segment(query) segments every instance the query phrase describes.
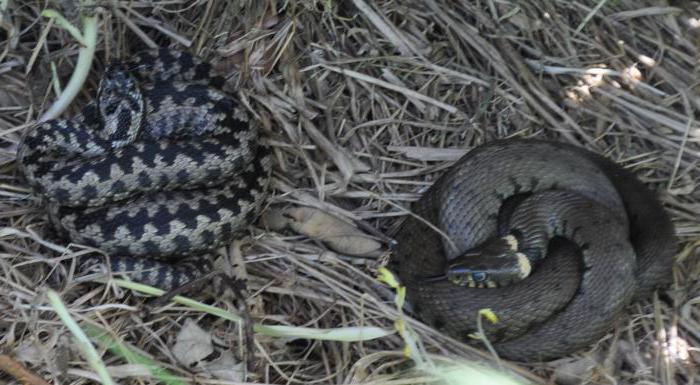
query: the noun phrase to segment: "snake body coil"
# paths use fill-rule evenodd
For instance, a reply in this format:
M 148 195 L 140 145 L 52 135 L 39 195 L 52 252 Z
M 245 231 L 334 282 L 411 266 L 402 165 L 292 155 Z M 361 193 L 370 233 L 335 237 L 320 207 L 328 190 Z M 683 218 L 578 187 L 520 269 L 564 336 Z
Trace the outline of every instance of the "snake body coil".
M 407 296 L 419 318 L 458 339 L 469 340 L 468 335 L 475 332 L 480 309 L 491 308 L 500 319 L 496 325 L 484 323 L 489 336 L 499 354 L 510 359 L 526 361 L 552 359 L 580 349 L 594 342 L 613 326 L 615 320 L 633 299 L 644 297 L 656 288 L 670 282 L 673 259 L 677 246 L 671 221 L 653 194 L 629 172 L 603 157 L 574 146 L 553 142 L 515 139 L 495 141 L 473 149 L 461 159 L 425 193 L 411 209 L 420 219 L 409 217 L 396 234 L 397 247 L 395 257 L 400 277 L 407 290 Z M 519 248 L 535 266 L 530 276 L 512 284 L 496 288 L 474 288 L 458 286 L 448 281 L 427 282 L 423 277 L 443 274 L 451 261 L 461 257 L 468 262 L 470 253 L 494 238 L 509 235 L 517 239 Z M 427 225 L 423 219 L 440 229 L 451 242 Z
M 590 152 L 565 144 L 530 140 L 493 141 L 470 152 L 432 186 L 414 206 L 413 212 L 445 232 L 449 242 L 418 218 L 409 217 L 396 236 L 400 278 L 408 289 L 408 297 L 419 317 L 461 340 L 474 330 L 479 309 L 491 308 L 502 321 L 486 328 L 500 354 L 516 360 L 550 359 L 580 349 L 600 337 L 635 296 L 640 297 L 668 281 L 676 245 L 672 224 L 657 199 L 633 175 L 612 162 Z M 264 199 L 270 170 L 270 157 L 255 145 L 257 133 L 234 97 L 222 91 L 223 79 L 214 75 L 210 65 L 180 51 L 165 49 L 137 54 L 128 62 L 111 68 L 101 82 L 97 103 L 88 104 L 78 116 L 44 122 L 27 131 L 18 149 L 18 164 L 34 191 L 47 203 L 52 224 L 72 241 L 99 248 L 110 256 L 112 271 L 138 271 L 131 277 L 167 289 L 181 285 L 203 271 L 210 250 L 230 240 L 258 211 Z M 531 276 L 505 287 L 484 289 L 459 287 L 448 281 L 425 282 L 424 276 L 444 274 L 449 261 L 505 232 L 517 237 L 520 249 L 536 266 Z M 190 263 L 162 264 L 156 258 L 190 259 Z
M 167 289 L 177 286 L 193 278 L 206 267 L 200 260 L 209 258 L 206 253 L 228 241 L 256 215 L 264 198 L 270 167 L 269 155 L 256 147 L 257 133 L 236 99 L 222 90 L 224 79 L 213 74 L 211 65 L 183 52 L 167 49 L 138 53 L 126 63 L 112 64 L 101 81 L 97 101 L 89 104 L 74 118 L 52 120 L 36 125 L 25 134 L 18 150 L 18 164 L 36 194 L 42 197 L 48 206 L 50 220 L 58 230 L 72 241 L 101 249 L 111 257 L 111 268 L 116 271 L 139 271 L 132 278 Z M 159 263 L 156 258 L 183 259 L 192 263 L 172 265 Z

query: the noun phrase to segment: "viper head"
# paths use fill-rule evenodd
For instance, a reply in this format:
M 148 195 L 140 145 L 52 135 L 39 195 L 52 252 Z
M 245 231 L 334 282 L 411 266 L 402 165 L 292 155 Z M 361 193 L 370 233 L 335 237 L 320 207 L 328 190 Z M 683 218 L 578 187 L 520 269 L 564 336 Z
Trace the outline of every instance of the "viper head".
M 100 82 L 97 94 L 97 105 L 102 123 L 101 135 L 112 144 L 115 149 L 133 141 L 140 132 L 145 106 L 145 102 L 136 78 L 130 73 L 130 69 L 121 63 L 114 63 L 108 66 Z

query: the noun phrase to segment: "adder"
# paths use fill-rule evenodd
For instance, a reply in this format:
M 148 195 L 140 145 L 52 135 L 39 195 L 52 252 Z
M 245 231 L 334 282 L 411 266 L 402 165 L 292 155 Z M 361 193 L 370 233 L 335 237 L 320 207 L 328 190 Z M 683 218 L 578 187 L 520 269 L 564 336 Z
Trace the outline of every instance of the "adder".
M 98 248 L 109 256 L 111 269 L 116 272 L 130 272 L 133 279 L 166 289 L 178 287 L 207 272 L 211 264 L 211 251 L 229 241 L 249 223 L 258 212 L 265 198 L 271 168 L 269 154 L 257 144 L 258 133 L 238 99 L 223 90 L 224 79 L 215 74 L 211 64 L 181 51 L 166 48 L 141 52 L 124 62 L 116 62 L 109 66 L 101 79 L 95 102 L 90 103 L 77 115 L 69 118 L 50 120 L 36 125 L 26 132 L 18 148 L 18 165 L 35 193 L 47 207 L 50 221 L 59 234 L 73 242 Z

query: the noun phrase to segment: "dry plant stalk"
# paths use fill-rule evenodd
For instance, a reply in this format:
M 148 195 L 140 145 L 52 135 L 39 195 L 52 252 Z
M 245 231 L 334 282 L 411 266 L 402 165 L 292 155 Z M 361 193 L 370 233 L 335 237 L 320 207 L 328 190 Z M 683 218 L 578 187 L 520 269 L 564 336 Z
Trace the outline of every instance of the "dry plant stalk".
M 697 383 L 700 301 L 698 246 L 700 238 L 700 132 L 698 82 L 698 11 L 690 4 L 674 7 L 635 1 L 452 1 L 446 0 L 306 1 L 156 2 L 107 2 L 100 9 L 100 38 L 90 78 L 66 115 L 75 113 L 92 96 L 104 62 L 154 44 L 188 49 L 216 62 L 264 129 L 264 143 L 272 147 L 276 157 L 275 188 L 270 205 L 315 207 L 389 238 L 413 201 L 467 148 L 498 137 L 518 136 L 547 138 L 586 146 L 634 169 L 642 179 L 659 192 L 673 218 L 684 248 L 679 257 L 674 285 L 656 301 L 631 307 L 628 318 L 592 352 L 582 352 L 568 361 L 514 369 L 537 383 L 551 377 L 598 383 Z M 145 352 L 156 362 L 186 379 L 190 372 L 175 361 L 168 350 L 185 319 L 193 319 L 225 348 L 236 352 L 240 336 L 236 325 L 173 306 L 154 309 L 149 316 L 138 311 L 144 300 L 107 287 L 75 281 L 75 261 L 92 251 L 54 239 L 45 230 L 45 218 L 17 171 L 13 156 L 21 133 L 54 101 L 52 66 L 61 83 L 69 77 L 80 47 L 65 31 L 52 27 L 40 15 L 44 3 L 17 0 L 0 14 L 0 197 L 0 270 L 0 339 L 6 351 L 23 352 L 21 362 L 43 377 L 71 382 L 88 376 L 89 369 L 63 338 L 65 331 L 53 313 L 43 308 L 42 288 L 56 286 L 70 310 Z M 291 232 L 273 232 L 254 225 L 243 248 L 251 295 L 246 301 L 255 322 L 323 328 L 365 325 L 392 328 L 396 315 L 391 292 L 373 278 L 379 260 L 335 254 L 318 242 Z M 403 341 L 397 335 L 357 344 L 255 337 L 257 365 L 246 381 L 260 383 L 409 383 L 429 380 L 424 374 L 404 371 L 410 366 L 400 357 Z M 489 357 L 420 324 L 411 324 L 431 353 L 489 362 Z M 214 304 L 233 309 L 229 299 L 208 297 Z M 105 359 L 115 367 L 124 363 L 106 353 Z M 140 376 L 141 383 L 157 383 L 153 377 Z M 69 20 L 77 12 L 61 9 Z M 55 8 L 71 2 L 51 2 Z

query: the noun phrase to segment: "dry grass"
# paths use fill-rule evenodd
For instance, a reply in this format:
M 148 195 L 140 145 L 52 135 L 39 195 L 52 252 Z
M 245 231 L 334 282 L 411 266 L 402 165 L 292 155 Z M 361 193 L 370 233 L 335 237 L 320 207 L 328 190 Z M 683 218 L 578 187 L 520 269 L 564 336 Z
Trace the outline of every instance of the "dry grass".
M 683 247 L 678 259 L 674 285 L 656 301 L 633 306 L 618 328 L 593 348 L 561 362 L 517 368 L 537 383 L 569 372 L 584 383 L 690 384 L 699 382 L 700 294 L 698 256 L 700 197 L 700 104 L 698 54 L 700 39 L 699 10 L 628 0 L 592 1 L 485 1 L 412 0 L 296 1 L 154 1 L 106 2 L 105 7 L 88 10 L 100 14 L 100 38 L 92 75 L 70 112 L 74 112 L 92 96 L 104 62 L 151 45 L 186 48 L 216 62 L 251 105 L 276 156 L 275 190 L 270 205 L 306 205 L 322 209 L 390 237 L 411 201 L 462 153 L 478 143 L 505 136 L 543 137 L 578 144 L 605 154 L 637 171 L 641 178 L 657 189 L 674 219 Z M 56 98 L 51 86 L 51 64 L 63 83 L 71 73 L 79 46 L 69 35 L 40 16 L 44 1 L 10 1 L 0 21 L 0 217 L 0 270 L 0 348 L 39 375 L 65 383 L 81 383 L 90 369 L 45 299 L 45 288 L 56 287 L 75 318 L 104 328 L 187 381 L 194 381 L 191 370 L 177 362 L 170 350 L 185 320 L 194 320 L 217 339 L 219 346 L 239 354 L 239 327 L 176 305 L 142 313 L 143 298 L 74 280 L 74 259 L 90 251 L 77 247 L 51 243 L 44 238 L 42 213 L 15 170 L 14 157 L 19 136 Z M 280 234 L 255 227 L 243 247 L 251 295 L 248 302 L 252 318 L 263 323 L 315 327 L 374 325 L 391 328 L 396 315 L 391 293 L 372 278 L 379 261 L 335 254 L 319 243 L 294 233 Z M 362 343 L 303 341 L 290 342 L 257 335 L 254 367 L 245 380 L 256 383 L 413 383 L 420 380 L 421 373 L 396 374 L 411 366 L 401 358 L 402 340 L 396 335 Z M 429 352 L 488 361 L 485 356 L 417 323 L 415 327 Z M 135 369 L 110 352 L 103 357 L 117 373 Z M 68 7 L 70 1 L 48 2 L 77 24 L 78 9 Z M 229 300 L 201 296 L 220 306 L 236 310 Z M 146 376 L 122 379 L 136 383 L 157 382 Z M 197 377 L 200 383 L 241 383 Z M 576 366 L 594 365 L 593 371 L 574 371 Z

